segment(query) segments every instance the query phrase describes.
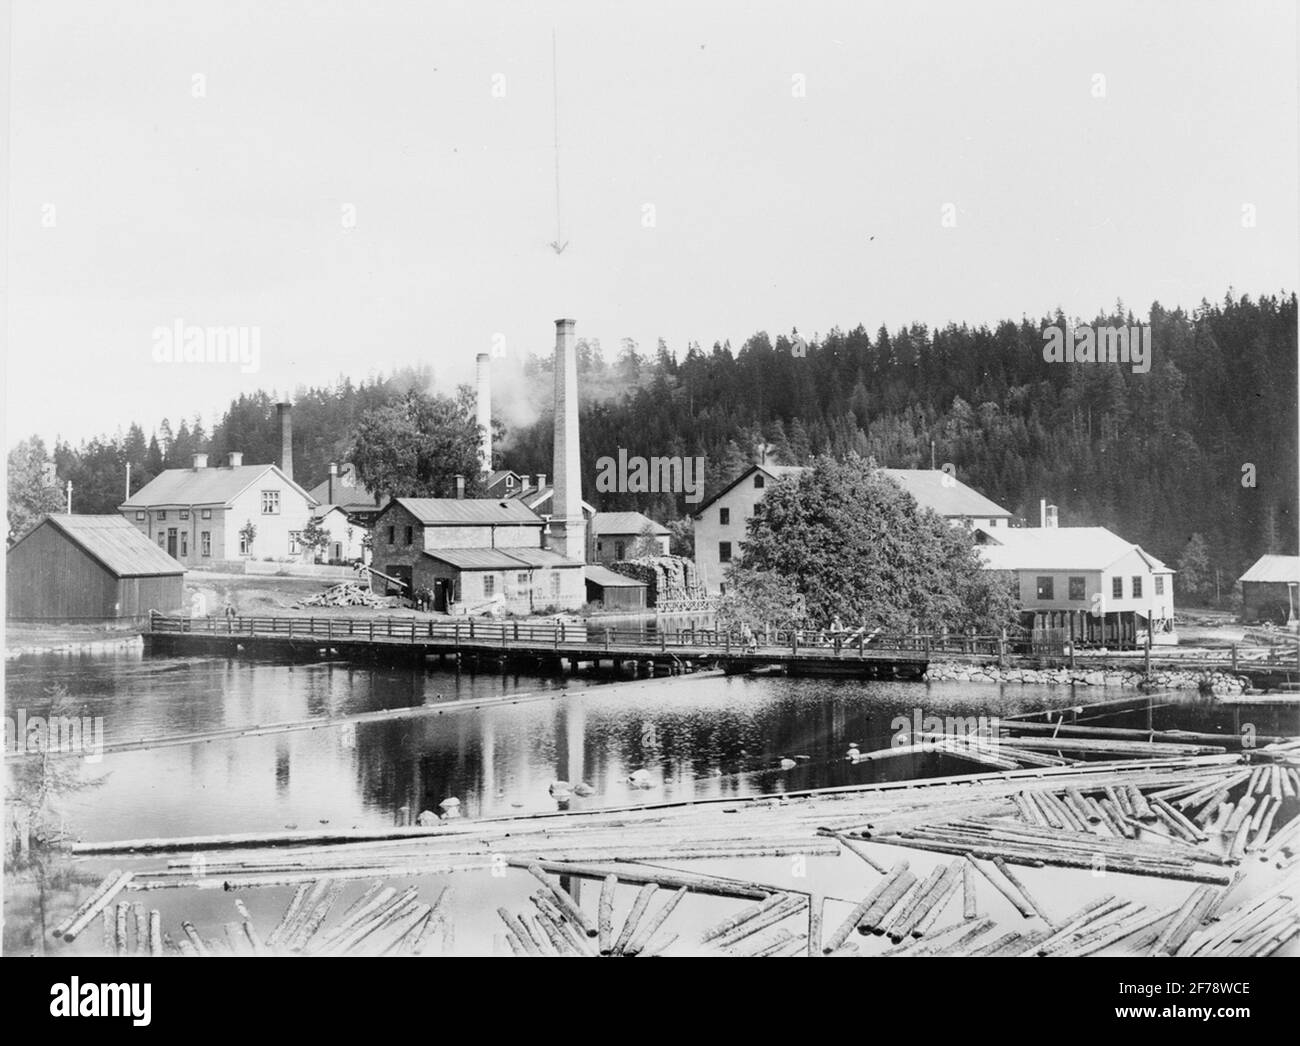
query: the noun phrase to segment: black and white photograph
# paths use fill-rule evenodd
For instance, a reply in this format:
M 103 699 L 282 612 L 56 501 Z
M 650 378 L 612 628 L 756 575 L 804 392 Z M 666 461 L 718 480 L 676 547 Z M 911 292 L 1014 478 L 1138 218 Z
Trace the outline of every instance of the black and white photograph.
M 908 957 L 962 960 L 953 972 L 1034 997 L 1078 988 L 1098 1025 L 1251 1021 L 1288 1000 L 1249 990 L 1257 959 L 1300 957 L 1300 481 L 1297 363 L 1300 203 L 1297 6 L 1288 0 L 604 2 L 592 0 L 12 0 L 2 13 L 5 500 L 3 955 L 38 957 L 39 1012 L 149 1025 L 180 959 L 273 959 L 271 978 L 240 962 L 176 975 L 226 994 L 273 992 L 286 963 L 314 956 L 315 991 L 381 992 L 375 958 L 870 958 L 867 985 L 906 975 Z M 1101 963 L 998 970 L 979 959 L 1122 959 L 1086 991 Z

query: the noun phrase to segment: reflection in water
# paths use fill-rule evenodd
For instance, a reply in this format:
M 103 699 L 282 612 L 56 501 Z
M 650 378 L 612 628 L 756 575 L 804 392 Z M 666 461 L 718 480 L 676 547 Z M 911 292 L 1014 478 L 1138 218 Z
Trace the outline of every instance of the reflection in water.
M 105 784 L 67 804 L 69 824 L 84 840 L 337 826 L 384 827 L 456 797 L 461 814 L 472 818 L 557 809 L 550 783 L 589 784 L 592 795 L 573 794 L 571 810 L 696 798 L 739 796 L 978 770 L 940 755 L 908 756 L 855 764 L 844 758 L 853 741 L 864 751 L 889 746 L 895 715 L 1007 715 L 1081 700 L 1068 689 L 747 677 L 690 676 L 602 685 L 594 678 L 542 678 L 326 662 L 293 664 L 193 658 L 148 660 L 138 657 L 19 662 L 9 672 L 9 705 L 37 708 L 47 687 L 63 682 L 84 714 L 104 716 L 108 742 L 510 694 L 548 694 L 544 700 L 431 715 L 107 755 L 87 771 Z M 1153 727 L 1232 731 L 1232 717 L 1189 691 L 1149 713 Z M 1256 713 L 1259 732 L 1294 732 L 1294 712 L 1280 723 Z M 1113 725 L 1145 725 L 1147 711 L 1107 720 Z M 637 788 L 629 777 L 645 770 L 650 788 Z M 1084 701 L 1122 695 L 1093 688 Z

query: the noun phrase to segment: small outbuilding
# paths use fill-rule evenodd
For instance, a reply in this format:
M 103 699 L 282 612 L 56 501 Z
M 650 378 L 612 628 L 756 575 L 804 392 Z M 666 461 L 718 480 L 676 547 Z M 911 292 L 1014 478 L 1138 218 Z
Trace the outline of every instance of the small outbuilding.
M 184 603 L 184 567 L 120 515 L 62 515 L 50 515 L 8 549 L 6 557 L 6 617 L 15 620 L 50 621 L 100 621 L 144 617 L 152 611 L 168 614 L 179 613 Z
M 646 610 L 647 583 L 612 571 L 599 565 L 587 565 L 585 569 L 586 590 L 588 603 L 599 603 L 604 610 L 635 612 Z
M 1282 624 L 1295 619 L 1300 612 L 1300 556 L 1267 554 L 1260 557 L 1240 579 L 1243 599 L 1242 621 L 1246 623 L 1269 621 Z

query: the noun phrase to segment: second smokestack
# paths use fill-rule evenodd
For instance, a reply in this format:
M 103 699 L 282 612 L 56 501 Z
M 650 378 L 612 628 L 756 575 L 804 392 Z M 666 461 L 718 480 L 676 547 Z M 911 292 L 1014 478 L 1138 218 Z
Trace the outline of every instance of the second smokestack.
M 291 403 L 287 402 L 277 403 L 277 411 L 281 440 L 281 447 L 279 467 L 288 479 L 294 480 L 293 469 Z
M 480 469 L 484 472 L 490 472 L 492 467 L 491 409 L 490 384 L 490 356 L 486 353 L 478 353 L 476 360 L 476 418 L 480 431 Z

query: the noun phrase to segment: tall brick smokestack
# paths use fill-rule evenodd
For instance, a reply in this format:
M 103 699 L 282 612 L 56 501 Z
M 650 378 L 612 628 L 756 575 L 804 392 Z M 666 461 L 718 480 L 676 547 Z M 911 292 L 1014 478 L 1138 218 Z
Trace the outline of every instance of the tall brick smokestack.
M 476 360 L 476 418 L 480 431 L 480 468 L 482 472 L 490 472 L 492 465 L 490 373 L 490 356 L 486 353 L 478 353 Z
M 293 469 L 291 405 L 288 401 L 277 404 L 277 411 L 281 440 L 281 448 L 279 466 L 281 470 L 290 480 L 294 479 Z
M 586 557 L 585 522 L 582 514 L 576 353 L 574 343 L 574 319 L 556 319 L 554 408 L 553 495 L 549 546 L 561 555 L 584 563 Z

